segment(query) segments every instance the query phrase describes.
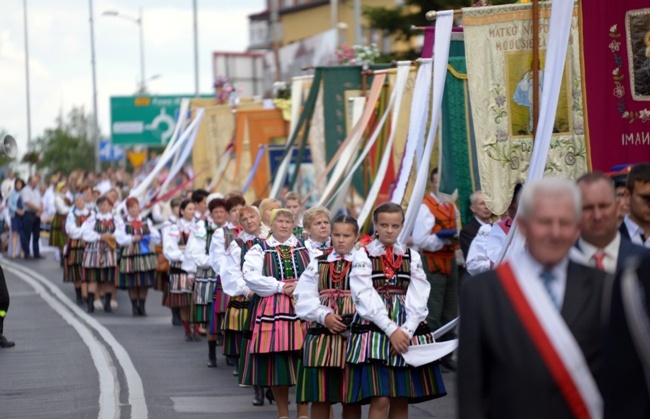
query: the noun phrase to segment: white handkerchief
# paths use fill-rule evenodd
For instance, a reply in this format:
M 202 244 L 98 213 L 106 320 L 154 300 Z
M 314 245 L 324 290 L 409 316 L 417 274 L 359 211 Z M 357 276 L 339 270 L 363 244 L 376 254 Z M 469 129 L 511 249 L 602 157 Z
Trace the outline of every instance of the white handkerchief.
M 453 352 L 458 347 L 458 339 L 421 345 L 410 346 L 407 352 L 401 355 L 407 363 L 412 366 L 417 367 L 436 361 Z

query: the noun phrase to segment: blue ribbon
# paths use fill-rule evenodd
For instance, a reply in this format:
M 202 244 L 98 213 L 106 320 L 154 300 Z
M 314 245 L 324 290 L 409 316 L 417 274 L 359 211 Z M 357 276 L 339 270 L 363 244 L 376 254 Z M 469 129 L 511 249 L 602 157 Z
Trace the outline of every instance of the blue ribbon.
M 250 185 L 259 166 L 261 162 L 261 160 L 265 150 L 265 145 L 260 145 L 259 148 L 255 162 L 244 185 L 242 189 L 242 192 L 246 192 L 246 191 Z

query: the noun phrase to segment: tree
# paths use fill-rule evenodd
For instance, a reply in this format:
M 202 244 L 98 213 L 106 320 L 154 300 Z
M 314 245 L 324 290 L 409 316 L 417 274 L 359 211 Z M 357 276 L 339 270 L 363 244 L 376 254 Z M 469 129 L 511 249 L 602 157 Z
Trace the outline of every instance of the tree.
M 67 120 L 60 116 L 55 119 L 56 127 L 46 129 L 43 135 L 35 140 L 36 148 L 40 153 L 40 160 L 37 164 L 38 168 L 50 173 L 62 172 L 69 173 L 75 169 L 94 171 L 95 159 L 93 118 L 91 114 L 86 114 L 83 107 L 75 107 L 68 113 Z
M 386 34 L 393 36 L 398 40 L 407 41 L 413 36 L 417 34 L 410 31 L 411 25 L 420 26 L 428 26 L 432 23 L 426 20 L 426 13 L 431 10 L 443 10 L 456 9 L 469 6 L 477 2 L 475 0 L 405 0 L 403 5 L 395 8 L 389 9 L 382 7 L 377 7 L 367 6 L 363 8 L 363 14 L 368 20 L 371 28 L 384 30 Z M 392 52 L 393 58 L 398 59 L 414 59 L 419 57 L 416 51 L 412 49 L 401 53 Z M 517 0 L 488 0 L 487 3 L 492 4 L 498 4 L 515 3 Z

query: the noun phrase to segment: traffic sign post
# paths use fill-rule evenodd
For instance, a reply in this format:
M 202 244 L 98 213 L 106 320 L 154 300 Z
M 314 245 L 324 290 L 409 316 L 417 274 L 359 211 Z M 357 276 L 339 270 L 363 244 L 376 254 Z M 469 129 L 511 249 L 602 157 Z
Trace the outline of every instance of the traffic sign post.
M 195 95 L 176 95 L 174 96 L 119 96 L 110 98 L 111 112 L 111 133 L 112 143 L 118 145 L 133 145 L 156 146 L 165 145 L 170 139 L 175 127 L 180 107 L 181 99 L 186 98 L 193 98 Z M 211 95 L 204 95 L 200 98 L 211 98 Z
M 116 145 L 111 144 L 111 142 L 107 140 L 101 140 L 99 146 L 100 162 L 108 162 L 121 161 L 124 157 L 124 151 L 122 146 Z

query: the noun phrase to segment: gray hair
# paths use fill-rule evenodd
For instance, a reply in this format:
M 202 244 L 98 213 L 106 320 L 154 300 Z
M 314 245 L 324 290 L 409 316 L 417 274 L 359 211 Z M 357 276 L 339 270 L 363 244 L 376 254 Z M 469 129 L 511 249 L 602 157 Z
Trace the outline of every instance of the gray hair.
M 565 195 L 570 197 L 573 205 L 575 219 L 580 221 L 582 213 L 582 199 L 580 190 L 574 182 L 568 179 L 556 177 L 548 177 L 533 181 L 525 186 L 522 191 L 519 199 L 518 216 L 521 218 L 529 218 L 534 209 L 534 201 L 537 196 L 542 196 L 546 198 L 553 196 Z
M 481 190 L 477 190 L 470 195 L 469 200 L 471 205 L 475 205 L 477 201 L 478 196 L 483 194 Z

